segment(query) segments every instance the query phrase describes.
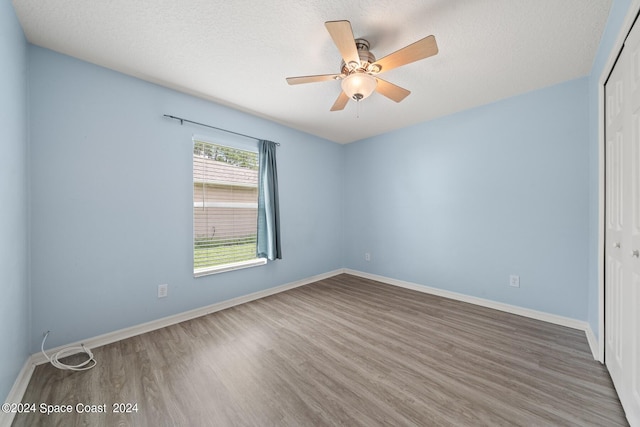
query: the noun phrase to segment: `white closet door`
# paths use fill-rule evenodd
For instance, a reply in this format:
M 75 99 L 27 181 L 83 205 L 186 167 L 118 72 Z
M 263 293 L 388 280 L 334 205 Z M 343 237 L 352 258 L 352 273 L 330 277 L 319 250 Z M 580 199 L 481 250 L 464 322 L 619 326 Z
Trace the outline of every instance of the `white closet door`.
M 624 385 L 628 391 L 625 409 L 628 418 L 632 426 L 640 426 L 640 25 L 636 23 L 625 43 L 626 56 L 625 65 L 629 83 L 626 118 L 631 148 L 631 181 L 630 185 L 631 197 L 629 209 L 631 213 L 631 249 L 629 253 L 631 257 L 630 269 L 631 273 L 630 283 L 625 288 L 625 314 L 623 318 L 625 325 L 623 326 L 624 338 L 623 351 L 626 347 L 626 359 L 628 364 L 624 365 L 625 372 Z
M 606 111 L 606 239 L 605 257 L 606 281 L 605 307 L 606 363 L 631 426 L 640 426 L 640 31 L 637 24 L 628 37 L 622 52 L 605 87 Z
M 622 307 L 626 264 L 625 251 L 630 250 L 630 242 L 625 241 L 625 226 L 628 220 L 625 210 L 628 187 L 624 183 L 627 178 L 628 148 L 625 143 L 624 96 L 627 86 L 622 54 L 605 86 L 606 111 L 605 115 L 606 125 L 606 228 L 605 269 L 606 277 L 605 312 L 606 364 L 616 387 L 622 382 L 624 356 L 622 351 L 623 313 Z

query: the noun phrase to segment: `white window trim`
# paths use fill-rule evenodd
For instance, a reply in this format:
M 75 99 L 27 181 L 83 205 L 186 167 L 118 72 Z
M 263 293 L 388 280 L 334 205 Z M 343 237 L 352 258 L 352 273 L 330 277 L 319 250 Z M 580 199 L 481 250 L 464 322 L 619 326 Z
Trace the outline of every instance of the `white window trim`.
M 208 267 L 194 270 L 194 277 L 196 278 L 204 276 L 226 272 L 236 270 L 264 265 L 268 262 L 266 258 L 257 258 L 251 260 L 221 265 L 222 266 Z

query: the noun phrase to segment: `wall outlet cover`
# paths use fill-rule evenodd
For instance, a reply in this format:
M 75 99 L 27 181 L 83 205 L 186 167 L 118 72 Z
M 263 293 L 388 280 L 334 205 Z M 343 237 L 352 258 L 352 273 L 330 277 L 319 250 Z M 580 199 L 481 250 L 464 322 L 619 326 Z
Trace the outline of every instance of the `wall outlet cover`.
M 510 275 L 510 280 L 509 285 L 513 287 L 520 287 L 520 276 L 516 275 Z
M 160 284 L 162 285 L 158 285 L 157 297 L 160 298 L 162 298 L 167 297 L 168 293 L 168 284 Z

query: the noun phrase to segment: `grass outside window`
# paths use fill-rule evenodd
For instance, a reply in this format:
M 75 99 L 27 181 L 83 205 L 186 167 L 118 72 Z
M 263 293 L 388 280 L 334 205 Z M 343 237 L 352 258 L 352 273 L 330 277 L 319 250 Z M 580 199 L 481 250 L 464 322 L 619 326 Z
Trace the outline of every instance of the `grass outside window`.
M 232 242 L 217 242 L 202 244 L 197 242 L 194 246 L 194 269 L 197 269 L 250 260 L 256 258 L 256 243 L 254 236 L 251 242 L 243 239 Z M 215 263 L 211 262 L 212 259 L 218 259 L 222 261 Z

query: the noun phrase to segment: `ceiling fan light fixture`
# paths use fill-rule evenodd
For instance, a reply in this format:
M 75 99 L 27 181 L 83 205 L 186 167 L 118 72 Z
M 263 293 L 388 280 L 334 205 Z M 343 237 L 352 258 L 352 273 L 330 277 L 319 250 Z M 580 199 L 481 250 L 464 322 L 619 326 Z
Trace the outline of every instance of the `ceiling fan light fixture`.
M 342 89 L 347 96 L 357 101 L 364 99 L 370 96 L 377 87 L 377 82 L 376 78 L 368 74 L 360 72 L 357 72 L 349 75 L 342 80 L 341 85 Z

